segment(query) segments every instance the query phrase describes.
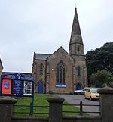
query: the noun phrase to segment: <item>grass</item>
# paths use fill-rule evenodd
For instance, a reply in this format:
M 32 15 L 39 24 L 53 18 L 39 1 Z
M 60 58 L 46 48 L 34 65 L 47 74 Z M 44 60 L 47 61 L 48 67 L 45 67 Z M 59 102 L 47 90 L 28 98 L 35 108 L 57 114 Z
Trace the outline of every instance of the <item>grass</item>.
M 75 116 L 80 115 L 80 109 L 79 108 L 69 104 L 65 101 L 64 100 L 63 111 L 67 111 L 62 113 L 64 114 L 62 115 L 67 116 Z
M 34 99 L 34 111 L 33 116 L 48 116 L 49 111 L 49 107 L 43 107 L 44 106 L 49 106 L 49 104 L 47 100 L 47 98 L 50 96 L 45 94 L 39 95 L 41 94 L 35 94 Z M 17 98 L 17 102 L 16 105 L 21 105 L 19 106 L 15 106 L 15 107 L 14 111 L 17 112 L 15 115 L 20 116 L 29 116 L 30 110 L 30 104 L 32 100 L 31 98 Z M 63 115 L 66 116 L 71 116 L 80 115 L 79 112 L 79 108 L 74 106 L 69 105 L 69 106 L 67 105 L 63 105 L 63 111 L 69 111 L 67 112 L 63 112 Z M 27 113 L 25 114 L 16 114 L 20 112 L 23 113 Z M 64 104 L 68 104 L 65 100 L 64 103 Z M 46 113 L 44 114 L 36 114 L 38 113 Z M 68 112 L 71 111 L 72 111 L 72 113 Z M 42 107 L 38 107 L 38 106 L 42 106 Z M 22 105 L 24 106 L 21 106 Z M 77 112 L 79 113 L 76 113 Z
M 40 106 L 49 106 L 49 105 L 46 99 L 47 99 L 48 96 L 44 94 L 44 95 L 35 94 L 34 99 L 34 109 L 33 113 L 40 113 L 38 112 L 43 113 L 48 113 L 48 108 L 44 107 L 37 107 Z M 20 112 L 23 113 L 27 113 L 25 114 L 21 114 L 21 116 L 28 116 L 30 113 L 30 103 L 32 102 L 32 98 L 24 97 L 26 98 L 17 98 L 17 103 L 16 104 L 17 106 L 15 106 L 15 110 L 14 111 L 18 113 Z M 37 116 L 35 115 L 39 116 L 42 116 L 42 114 L 37 115 L 39 114 L 33 114 L 33 116 Z M 47 114 L 45 115 L 43 116 L 45 116 L 49 115 Z M 18 106 L 19 104 L 21 106 Z

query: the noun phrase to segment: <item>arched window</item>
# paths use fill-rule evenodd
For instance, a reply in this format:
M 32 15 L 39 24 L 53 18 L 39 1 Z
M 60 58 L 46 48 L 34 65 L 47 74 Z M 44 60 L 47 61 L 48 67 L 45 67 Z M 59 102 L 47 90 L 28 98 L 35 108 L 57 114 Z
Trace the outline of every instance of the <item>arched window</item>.
M 80 50 L 80 45 L 78 45 L 78 53 Z
M 81 69 L 79 65 L 77 68 L 77 75 L 80 76 L 81 76 Z
M 64 61 L 60 61 L 60 62 L 57 66 L 57 79 L 56 77 L 57 81 L 57 84 L 65 84 L 65 68 L 63 62 Z
M 40 75 L 43 75 L 43 67 L 44 67 L 42 63 L 40 65 Z

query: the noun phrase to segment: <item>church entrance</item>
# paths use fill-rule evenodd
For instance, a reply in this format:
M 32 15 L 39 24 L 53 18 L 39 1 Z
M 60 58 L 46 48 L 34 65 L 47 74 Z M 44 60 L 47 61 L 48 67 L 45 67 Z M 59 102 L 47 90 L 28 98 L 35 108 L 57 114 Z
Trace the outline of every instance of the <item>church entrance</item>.
M 44 82 L 40 81 L 38 83 L 38 92 L 39 94 L 43 94 L 43 83 Z
M 79 83 L 77 83 L 76 88 L 76 90 L 80 90 L 81 88 L 81 84 Z

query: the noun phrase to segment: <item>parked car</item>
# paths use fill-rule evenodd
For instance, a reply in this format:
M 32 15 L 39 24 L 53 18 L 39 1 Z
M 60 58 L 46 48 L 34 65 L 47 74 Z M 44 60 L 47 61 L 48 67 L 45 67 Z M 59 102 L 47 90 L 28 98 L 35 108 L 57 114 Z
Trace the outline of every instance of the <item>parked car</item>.
M 87 89 L 88 88 L 85 88 L 80 90 L 76 90 L 75 89 L 74 94 L 79 95 L 84 95 L 84 94 Z
M 99 93 L 96 91 L 100 88 L 89 88 L 85 91 L 84 96 L 84 97 L 90 100 L 95 99 L 99 99 Z

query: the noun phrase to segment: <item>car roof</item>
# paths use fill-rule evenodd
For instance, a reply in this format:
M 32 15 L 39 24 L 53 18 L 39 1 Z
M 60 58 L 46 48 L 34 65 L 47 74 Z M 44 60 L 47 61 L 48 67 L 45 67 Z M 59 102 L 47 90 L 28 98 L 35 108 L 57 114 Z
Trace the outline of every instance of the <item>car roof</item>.
M 84 89 L 98 89 L 100 88 L 92 87 L 84 87 Z

